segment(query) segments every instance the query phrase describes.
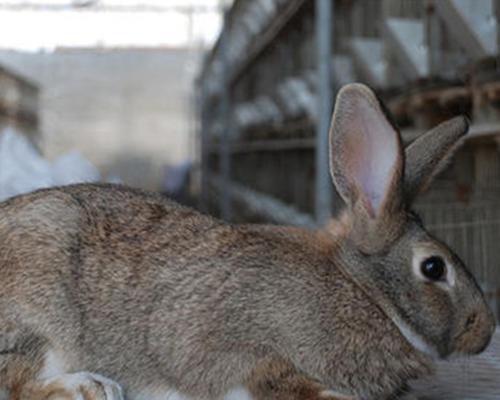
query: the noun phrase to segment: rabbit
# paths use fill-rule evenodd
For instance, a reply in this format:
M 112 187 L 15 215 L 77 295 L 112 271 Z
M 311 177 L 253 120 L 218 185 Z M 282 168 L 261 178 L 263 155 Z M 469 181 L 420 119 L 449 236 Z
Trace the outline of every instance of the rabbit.
M 373 91 L 358 82 L 343 87 L 338 94 L 330 134 L 330 168 L 335 187 L 346 204 L 345 210 L 328 229 L 308 230 L 302 228 L 258 225 L 231 225 L 175 203 L 159 195 L 122 186 L 106 184 L 82 184 L 42 190 L 10 199 L 0 205 L 0 387 L 8 391 L 11 400 L 161 400 L 172 399 L 210 400 L 229 399 L 276 400 L 392 400 L 405 392 L 409 380 L 432 373 L 434 359 L 481 353 L 488 344 L 495 328 L 494 318 L 476 281 L 453 251 L 427 231 L 411 207 L 418 194 L 426 188 L 447 163 L 469 128 L 465 117 L 455 117 L 434 128 L 403 149 L 400 135 L 390 122 Z

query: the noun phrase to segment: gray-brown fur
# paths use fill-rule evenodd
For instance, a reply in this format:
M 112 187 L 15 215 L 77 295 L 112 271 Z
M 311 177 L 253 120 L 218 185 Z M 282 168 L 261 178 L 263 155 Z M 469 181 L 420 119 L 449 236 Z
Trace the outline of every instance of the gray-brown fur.
M 256 400 L 311 400 L 344 398 L 336 395 L 320 395 L 327 389 L 364 399 L 387 399 L 404 388 L 407 380 L 431 372 L 431 358 L 411 345 L 394 322 L 395 317 L 401 318 L 444 356 L 454 352 L 475 353 L 483 349 L 492 334 L 492 317 L 475 282 L 455 256 L 432 237 L 414 219 L 403 196 L 403 151 L 398 147 L 398 156 L 385 197 L 378 208 L 371 205 L 332 147 L 333 175 L 338 177 L 337 186 L 350 206 L 332 228 L 315 232 L 286 227 L 228 225 L 153 194 L 114 185 L 78 185 L 45 190 L 15 198 L 0 205 L 0 363 L 0 385 L 12 389 L 11 398 L 22 400 L 35 397 L 33 385 L 43 367 L 45 352 L 55 349 L 67 359 L 67 372 L 91 371 L 119 382 L 130 396 L 147 388 L 170 387 L 194 398 L 219 399 L 230 389 L 243 384 Z M 457 272 L 456 286 L 449 292 L 427 282 L 416 282 L 411 269 L 412 246 L 416 242 L 429 243 L 452 260 Z M 357 118 L 356 100 L 374 105 L 369 89 L 356 84 L 343 89 L 339 113 L 348 110 L 352 118 Z M 356 143 L 346 149 L 355 153 L 341 156 L 356 158 Z M 332 143 L 338 139 L 334 122 Z M 91 400 L 103 397 L 88 394 Z M 401 143 L 395 132 L 397 146 Z
M 465 116 L 459 116 L 446 121 L 442 123 L 418 138 L 408 146 L 405 152 L 405 195 L 408 201 L 412 201 L 418 194 L 429 186 L 435 176 L 446 167 L 451 160 L 453 154 L 462 143 L 461 137 L 467 132 L 469 123 Z

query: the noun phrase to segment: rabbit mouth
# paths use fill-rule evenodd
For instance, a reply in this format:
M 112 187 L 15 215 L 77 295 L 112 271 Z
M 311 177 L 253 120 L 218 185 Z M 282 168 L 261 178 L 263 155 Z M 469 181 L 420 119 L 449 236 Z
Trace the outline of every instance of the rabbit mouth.
M 464 329 L 457 335 L 455 337 L 453 341 L 453 352 L 462 355 L 474 355 L 482 353 L 488 346 L 494 333 L 494 325 L 492 329 L 487 329 L 480 323 L 475 321 L 472 325 L 469 320 L 465 325 Z
M 467 356 L 468 355 L 477 355 L 481 353 L 486 350 L 490 343 L 492 337 L 488 337 L 487 339 L 480 342 L 475 338 L 470 337 L 474 335 L 471 335 L 467 333 L 458 338 L 454 347 L 454 354 Z

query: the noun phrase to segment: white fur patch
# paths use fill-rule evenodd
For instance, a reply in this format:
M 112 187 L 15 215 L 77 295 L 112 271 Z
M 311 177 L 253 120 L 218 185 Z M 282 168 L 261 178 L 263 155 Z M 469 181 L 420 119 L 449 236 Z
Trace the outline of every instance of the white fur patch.
M 331 390 L 325 390 L 320 393 L 320 397 L 326 398 L 331 397 L 333 397 L 339 400 L 354 400 L 355 398 L 351 396 L 348 396 L 344 394 Z
M 238 387 L 230 391 L 224 398 L 224 400 L 253 400 L 250 394 L 247 390 L 242 387 Z
M 414 348 L 434 358 L 439 358 L 439 354 L 436 348 L 425 340 L 423 337 L 416 332 L 407 324 L 398 317 L 393 317 L 392 319 L 396 326 L 397 326 L 401 333 Z
M 203 400 L 188 397 L 174 390 L 168 389 L 158 389 L 146 389 L 131 397 L 135 400 Z M 247 390 L 242 387 L 238 387 L 231 390 L 225 395 L 224 400 L 253 400 Z
M 66 363 L 64 359 L 60 353 L 54 350 L 50 350 L 46 353 L 44 361 L 44 365 L 38 377 L 39 380 L 44 380 L 52 378 L 63 374 L 67 372 Z
M 173 390 L 162 390 L 154 389 L 150 390 L 146 389 L 137 394 L 131 397 L 135 400 L 194 400 L 187 397 Z

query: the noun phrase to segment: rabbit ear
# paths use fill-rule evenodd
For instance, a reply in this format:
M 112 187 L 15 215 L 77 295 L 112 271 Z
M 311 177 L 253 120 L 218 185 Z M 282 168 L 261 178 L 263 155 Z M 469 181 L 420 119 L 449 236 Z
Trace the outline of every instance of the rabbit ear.
M 336 106 L 330 133 L 330 167 L 334 183 L 339 193 L 354 213 L 361 213 L 364 217 L 375 220 L 382 218 L 386 214 L 401 206 L 403 159 L 400 137 L 398 133 L 387 119 L 376 96 L 369 88 L 361 84 L 350 84 L 341 89 L 337 97 Z
M 447 166 L 453 155 L 460 146 L 462 142 L 461 138 L 467 133 L 469 125 L 467 118 L 463 116 L 459 116 L 444 122 L 426 133 L 422 135 L 405 148 L 405 163 L 404 192 L 406 201 L 411 203 L 419 193 L 425 190 L 436 176 Z

